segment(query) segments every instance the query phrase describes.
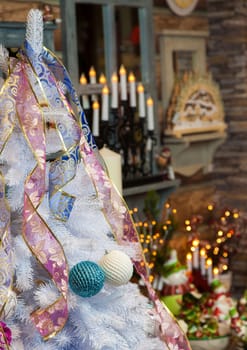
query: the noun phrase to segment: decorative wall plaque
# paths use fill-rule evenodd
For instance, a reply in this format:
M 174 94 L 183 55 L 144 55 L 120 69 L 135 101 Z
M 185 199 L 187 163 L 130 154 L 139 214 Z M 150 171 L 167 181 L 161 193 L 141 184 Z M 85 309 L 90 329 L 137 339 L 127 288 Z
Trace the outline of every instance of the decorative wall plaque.
M 184 77 L 179 81 L 175 83 L 170 105 L 167 112 L 167 118 L 166 120 L 167 124 L 165 133 L 175 135 L 179 137 L 184 134 L 199 133 L 201 132 L 216 131 L 220 132 L 225 130 L 226 126 L 224 122 L 224 110 L 218 85 L 213 81 L 211 75 L 209 74 L 203 76 L 196 74 L 190 73 L 184 75 Z
M 193 11 L 197 4 L 198 0 L 166 0 L 168 5 L 172 11 L 176 14 L 180 16 L 184 16 L 188 15 Z

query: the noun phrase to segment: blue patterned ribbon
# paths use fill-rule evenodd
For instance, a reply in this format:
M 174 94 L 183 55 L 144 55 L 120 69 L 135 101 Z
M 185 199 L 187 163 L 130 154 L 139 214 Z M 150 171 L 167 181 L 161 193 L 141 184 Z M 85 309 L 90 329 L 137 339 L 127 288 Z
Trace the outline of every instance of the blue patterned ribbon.
M 55 160 L 51 162 L 49 176 L 49 199 L 50 207 L 54 215 L 61 220 L 65 221 L 69 218 L 75 199 L 75 197 L 62 190 L 62 189 L 67 183 L 73 179 L 76 173 L 76 167 L 79 160 L 78 143 L 80 138 L 80 134 L 74 126 L 77 122 L 71 110 L 68 110 L 65 97 L 64 97 L 57 80 L 50 69 L 43 60 L 43 53 L 36 54 L 29 43 L 26 41 L 24 42 L 25 50 L 23 54 L 27 56 L 32 65 L 34 71 L 40 84 L 47 101 L 47 105 L 51 107 L 55 114 L 58 109 L 67 117 L 55 121 L 55 129 L 63 145 L 62 155 L 58 156 Z
M 93 136 L 88 124 L 86 117 L 79 100 L 78 96 L 70 78 L 69 74 L 64 66 L 53 53 L 44 47 L 43 49 L 42 56 L 47 65 L 54 75 L 57 80 L 62 82 L 66 87 L 68 92 L 71 97 L 72 101 L 75 103 L 79 117 L 79 122 L 83 131 L 85 137 L 89 145 L 93 149 L 98 149 Z

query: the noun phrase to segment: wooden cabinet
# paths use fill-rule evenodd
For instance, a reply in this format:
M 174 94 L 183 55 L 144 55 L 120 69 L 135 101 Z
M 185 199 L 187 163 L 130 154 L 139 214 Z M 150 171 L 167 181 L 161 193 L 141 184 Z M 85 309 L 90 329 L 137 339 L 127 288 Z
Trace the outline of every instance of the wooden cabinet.
M 92 0 L 89 4 L 88 0 L 61 0 L 62 27 L 63 49 L 63 60 L 70 74 L 76 88 L 80 92 L 79 80 L 80 74 L 89 71 L 90 66 L 94 66 L 99 74 L 103 71 L 109 83 L 113 73 L 118 72 L 121 65 L 124 64 L 128 71 L 133 70 L 138 80 L 144 85 L 146 97 L 152 96 L 154 102 L 155 128 L 154 132 L 156 140 L 153 152 L 153 163 L 156 154 L 159 150 L 160 144 L 160 132 L 156 109 L 157 103 L 155 77 L 153 18 L 153 8 L 152 1 L 148 0 Z M 142 207 L 145 194 L 151 190 L 156 190 L 161 194 L 162 198 L 178 186 L 178 181 L 167 181 L 157 177 L 158 169 L 154 165 L 151 176 L 152 179 L 150 184 L 150 175 L 147 183 L 143 177 L 132 186 L 124 189 L 124 197 L 131 208 L 136 203 Z M 91 93 L 99 93 L 99 91 L 92 91 L 92 86 L 90 87 Z M 161 180 L 156 184 L 154 183 L 158 178 Z M 88 63 L 87 59 L 89 55 L 91 61 Z M 139 72 L 135 71 L 136 67 Z
M 4 45 L 5 47 L 10 48 L 18 48 L 22 46 L 25 38 L 26 28 L 26 23 L 22 22 L 0 22 L 0 43 Z M 54 50 L 54 40 L 53 35 L 55 28 L 56 30 L 56 25 L 51 23 L 47 23 L 44 27 L 44 45 L 48 48 L 52 50 Z

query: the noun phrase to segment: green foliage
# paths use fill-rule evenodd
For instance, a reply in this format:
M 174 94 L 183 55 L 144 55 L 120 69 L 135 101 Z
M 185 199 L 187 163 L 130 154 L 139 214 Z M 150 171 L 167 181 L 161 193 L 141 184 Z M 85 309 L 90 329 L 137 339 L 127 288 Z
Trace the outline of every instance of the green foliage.
M 156 191 L 149 191 L 146 196 L 145 200 L 144 201 L 144 208 L 143 210 L 145 215 L 148 220 L 158 220 L 159 215 L 160 213 L 160 209 L 159 205 L 160 201 L 160 197 Z

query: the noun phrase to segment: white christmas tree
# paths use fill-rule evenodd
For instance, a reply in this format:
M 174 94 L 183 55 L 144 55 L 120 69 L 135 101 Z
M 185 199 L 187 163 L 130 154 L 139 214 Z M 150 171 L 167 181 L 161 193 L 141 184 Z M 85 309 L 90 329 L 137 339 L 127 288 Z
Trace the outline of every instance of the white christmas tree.
M 130 350 L 190 349 L 185 336 L 169 312 L 163 308 L 149 284 L 140 244 L 128 209 L 107 176 L 77 97 L 65 68 L 48 49 L 43 48 L 43 33 L 42 12 L 32 9 L 28 16 L 25 44 L 16 58 L 9 58 L 4 49 L 0 50 L 0 65 L 6 78 L 0 94 L 0 161 L 1 167 L 0 198 L 0 349 L 23 350 Z M 151 297 L 145 298 L 140 292 L 137 284 L 129 282 L 133 272 L 133 266 L 143 279 Z M 66 96 L 70 96 L 71 106 Z

